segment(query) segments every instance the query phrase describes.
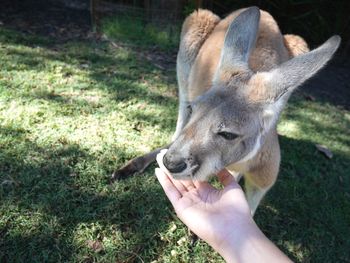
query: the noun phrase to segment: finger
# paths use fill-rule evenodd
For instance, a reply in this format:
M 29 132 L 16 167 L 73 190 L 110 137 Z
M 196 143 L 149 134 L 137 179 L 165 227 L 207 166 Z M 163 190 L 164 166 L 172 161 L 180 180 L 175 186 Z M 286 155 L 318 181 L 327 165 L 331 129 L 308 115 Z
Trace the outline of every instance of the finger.
M 196 188 L 194 184 L 194 180 L 193 182 L 192 179 L 188 179 L 190 180 L 175 180 L 173 181 L 177 181 L 182 184 L 182 186 L 186 188 L 187 191 L 189 191 L 195 188 Z
M 188 191 L 196 187 L 194 185 L 192 181 L 193 180 L 177 180 L 172 177 L 170 172 L 168 170 L 163 163 L 163 158 L 167 151 L 167 149 L 163 149 L 157 156 L 156 159 L 159 166 L 161 170 L 163 170 L 169 177 L 173 184 L 177 186 L 177 187 L 181 192 Z
M 180 192 L 182 195 L 186 192 L 188 192 L 188 188 L 186 188 L 186 187 L 181 180 L 177 180 L 172 177 L 172 175 L 169 175 L 168 177 L 171 181 L 176 187 Z
M 194 185 L 196 186 L 196 190 L 201 197 L 203 198 L 207 198 L 209 192 L 216 191 L 217 189 L 207 182 L 194 181 Z
M 169 149 L 163 149 L 163 151 L 162 149 L 158 155 L 157 153 L 156 160 L 160 168 L 169 175 L 170 175 L 170 173 L 165 166 L 164 167 L 163 160 L 164 156 L 168 150 Z
M 176 187 L 181 193 L 182 195 L 186 192 L 187 192 L 192 189 L 195 188 L 192 181 L 190 180 L 182 180 L 174 179 L 174 178 L 171 174 L 171 173 L 160 168 L 166 175 L 167 173 L 167 175 L 169 179 Z
M 178 180 L 173 179 L 173 178 L 171 174 L 168 170 L 164 165 L 163 162 L 163 158 L 167 151 L 167 149 L 163 149 L 157 156 L 156 159 L 158 164 L 160 168 L 168 177 L 168 178 L 172 183 L 182 194 L 187 191 L 187 188 Z
M 174 186 L 172 182 L 168 177 L 161 169 L 157 168 L 156 167 L 155 172 L 156 176 L 162 187 L 166 195 L 172 204 L 174 206 L 175 206 L 177 202 L 182 196 L 179 190 Z
M 224 169 L 220 171 L 217 175 L 219 179 L 220 182 L 225 186 L 227 186 L 234 182 L 235 182 L 235 180 L 233 176 L 229 173 L 227 169 L 224 168 Z

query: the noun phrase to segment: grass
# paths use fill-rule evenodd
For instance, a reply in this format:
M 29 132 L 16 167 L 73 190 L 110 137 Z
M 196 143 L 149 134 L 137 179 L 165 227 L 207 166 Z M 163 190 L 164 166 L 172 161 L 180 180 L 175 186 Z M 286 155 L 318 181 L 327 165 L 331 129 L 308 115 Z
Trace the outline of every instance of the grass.
M 140 175 L 109 185 L 108 180 L 113 169 L 131 158 L 168 142 L 175 127 L 177 106 L 175 71 L 163 72 L 145 60 L 132 48 L 111 46 L 106 42 L 72 42 L 58 45 L 50 40 L 24 35 L 5 29 L 0 29 L 0 237 L 0 262 L 223 262 L 220 256 L 202 241 L 191 247 L 186 228 L 176 217 L 154 176 L 152 168 Z M 349 262 L 350 206 L 350 138 L 349 134 L 350 120 L 349 112 L 325 102 L 304 100 L 302 96 L 294 96 L 284 112 L 279 127 L 282 156 L 280 178 L 257 211 L 256 220 L 266 235 L 296 262 Z M 328 160 L 315 149 L 315 143 L 323 143 L 335 153 L 333 159 Z M 186 241 L 177 243 L 184 236 Z
M 108 38 L 112 39 L 121 40 L 125 43 L 132 44 L 139 46 L 146 47 L 150 47 L 157 46 L 161 50 L 165 51 L 172 50 L 176 49 L 178 47 L 180 32 L 180 26 L 178 23 L 172 24 L 169 23 L 161 28 L 156 26 L 151 23 L 146 23 L 143 21 L 141 16 L 133 17 L 123 16 L 117 15 L 119 16 L 111 17 L 107 18 L 102 21 L 102 30 Z

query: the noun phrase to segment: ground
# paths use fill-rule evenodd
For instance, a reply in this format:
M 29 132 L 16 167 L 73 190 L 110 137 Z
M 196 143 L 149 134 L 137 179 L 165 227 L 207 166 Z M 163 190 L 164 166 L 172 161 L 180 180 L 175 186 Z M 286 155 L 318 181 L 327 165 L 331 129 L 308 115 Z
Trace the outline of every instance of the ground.
M 173 54 L 127 45 L 122 42 L 111 43 L 90 33 L 88 12 L 69 8 L 70 15 L 62 20 L 64 7 L 58 4 L 39 6 L 30 14 L 15 9 L 5 0 L 6 12 L 0 12 L 0 160 L 0 262 L 223 262 L 203 241 L 191 244 L 186 228 L 177 218 L 154 176 L 152 167 L 143 174 L 109 185 L 111 171 L 129 159 L 168 142 L 175 127 L 177 106 L 176 86 Z M 302 87 L 293 96 L 284 112 L 278 127 L 282 153 L 282 163 L 278 180 L 257 211 L 255 219 L 265 234 L 296 262 L 350 262 L 349 247 L 350 223 L 350 162 L 349 63 L 340 56 L 315 78 Z M 323 144 L 334 153 L 333 159 L 328 159 L 316 149 L 315 144 Z M 75 34 L 68 33 L 73 26 Z

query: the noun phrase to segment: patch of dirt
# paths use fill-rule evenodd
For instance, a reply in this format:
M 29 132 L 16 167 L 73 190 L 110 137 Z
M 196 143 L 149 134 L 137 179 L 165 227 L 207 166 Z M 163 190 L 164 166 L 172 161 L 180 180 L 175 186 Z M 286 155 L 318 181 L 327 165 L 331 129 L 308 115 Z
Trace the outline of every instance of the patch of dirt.
M 109 41 L 114 48 L 127 47 L 134 49 L 132 50 L 137 52 L 138 57 L 142 60 L 146 60 L 153 64 L 155 67 L 163 71 L 167 71 L 170 72 L 175 70 L 176 68 L 176 63 L 177 51 L 175 50 L 165 52 L 155 47 L 153 48 L 147 48 L 147 49 L 139 47 L 113 41 Z
M 90 13 L 86 5 L 89 1 L 88 0 L 74 1 L 78 4 L 74 6 L 67 6 L 63 1 L 37 0 L 2 0 L 0 10 L 0 25 L 5 27 L 14 29 L 26 33 L 35 34 L 54 38 L 59 41 L 65 41 L 73 39 L 80 39 L 89 37 L 91 34 L 91 22 Z M 82 5 L 78 5 L 80 1 Z M 81 6 L 83 8 L 77 8 Z

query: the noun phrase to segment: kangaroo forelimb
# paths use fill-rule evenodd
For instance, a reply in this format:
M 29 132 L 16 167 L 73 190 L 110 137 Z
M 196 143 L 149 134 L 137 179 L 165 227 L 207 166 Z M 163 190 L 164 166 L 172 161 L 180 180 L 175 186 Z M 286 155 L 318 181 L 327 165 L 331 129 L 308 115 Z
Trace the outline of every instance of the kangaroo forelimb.
M 163 149 L 167 149 L 171 144 L 169 144 L 163 147 L 159 148 L 158 148 L 144 155 L 135 158 L 128 161 L 124 166 L 119 169 L 116 169 L 113 173 L 111 178 L 112 182 L 113 182 L 120 179 L 124 179 L 137 173 L 142 173 L 150 164 L 156 160 L 156 157 L 159 152 Z

